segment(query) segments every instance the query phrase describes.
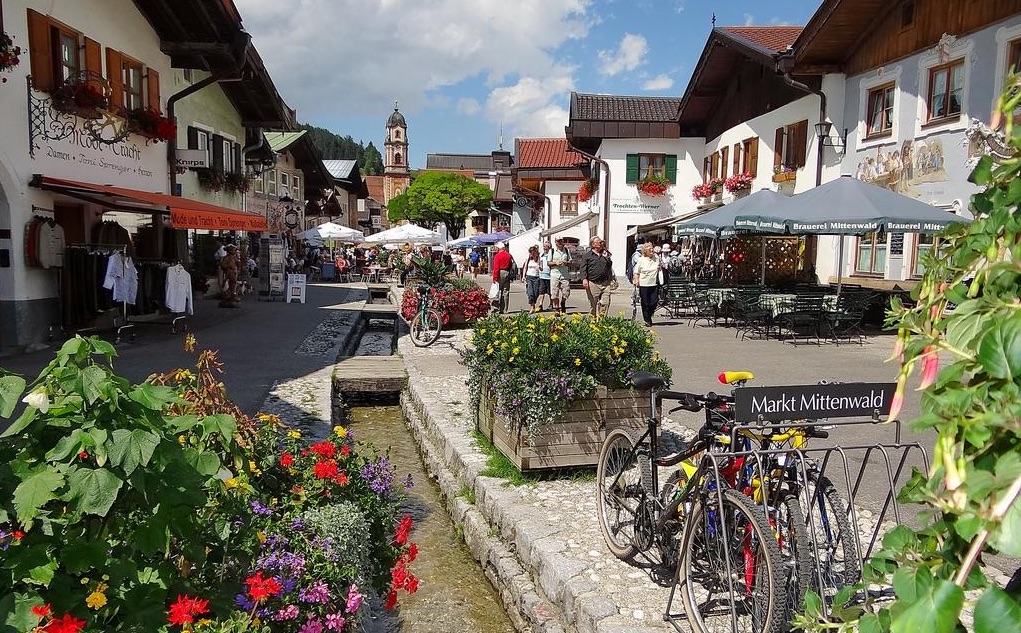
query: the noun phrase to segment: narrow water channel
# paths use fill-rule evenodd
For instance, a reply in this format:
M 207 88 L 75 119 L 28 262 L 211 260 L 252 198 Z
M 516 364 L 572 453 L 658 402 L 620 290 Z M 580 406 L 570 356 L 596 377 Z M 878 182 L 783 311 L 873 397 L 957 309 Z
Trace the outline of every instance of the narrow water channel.
M 439 488 L 426 471 L 416 442 L 406 424 L 400 406 L 369 406 L 365 403 L 354 403 L 345 410 L 343 423 L 353 430 L 357 441 L 370 443 L 380 450 L 389 448 L 391 460 L 401 477 L 411 474 L 415 486 L 409 492 L 406 510 L 415 521 L 410 540 L 418 544 L 419 554 L 412 567 L 421 582 L 415 595 L 400 594 L 398 621 L 377 621 L 378 629 L 411 633 L 460 633 L 468 631 L 483 633 L 513 633 L 515 629 L 503 608 L 499 597 L 468 550 L 444 507 Z M 369 328 L 363 334 L 356 355 L 383 355 L 392 353 L 392 331 Z

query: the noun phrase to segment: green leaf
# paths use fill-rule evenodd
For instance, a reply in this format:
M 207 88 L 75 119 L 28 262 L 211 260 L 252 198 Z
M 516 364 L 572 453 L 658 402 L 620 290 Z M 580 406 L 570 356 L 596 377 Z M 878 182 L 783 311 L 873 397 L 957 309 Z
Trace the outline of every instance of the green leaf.
M 202 419 L 201 424 L 203 431 L 203 437 L 216 433 L 225 439 L 229 439 L 233 437 L 237 427 L 235 419 L 232 415 L 226 414 L 219 414 L 215 415 L 208 415 Z
M 74 429 L 71 434 L 62 437 L 52 449 L 46 453 L 45 457 L 47 461 L 61 461 L 71 454 L 80 452 L 83 448 L 87 448 L 93 445 L 92 437 L 86 432 L 81 429 Z
M 55 498 L 54 491 L 63 485 L 65 479 L 60 473 L 50 470 L 41 470 L 20 483 L 14 492 L 13 501 L 17 513 L 18 521 L 23 524 L 27 524 L 30 520 L 39 515 L 41 508 Z
M 40 619 L 31 612 L 32 606 L 41 606 L 45 603 L 38 595 L 34 593 L 10 593 L 0 598 L 0 617 L 4 617 L 0 627 L 0 632 L 7 633 L 17 633 L 34 630 Z
M 169 518 L 165 512 L 160 511 L 153 516 L 141 527 L 135 532 L 134 541 L 136 546 L 144 553 L 150 555 L 166 551 L 170 543 Z
M 59 559 L 67 571 L 72 574 L 79 574 L 86 573 L 91 569 L 98 569 L 104 566 L 109 548 L 107 542 L 94 540 L 84 541 L 77 540 L 64 546 L 60 553 Z
M 865 613 L 860 619 L 858 623 L 859 633 L 882 633 L 883 628 L 878 617 L 874 614 L 870 613 Z
M 44 564 L 36 567 L 29 570 L 28 575 L 28 580 L 34 584 L 44 587 L 48 587 L 54 576 L 55 571 L 59 563 L 55 560 L 49 560 Z
M 107 373 L 100 367 L 95 365 L 91 365 L 82 370 L 80 376 L 82 392 L 86 402 L 90 405 L 99 400 L 102 394 L 102 384 L 107 380 Z
M 891 633 L 953 633 L 958 625 L 960 611 L 964 601 L 964 594 L 962 589 L 951 582 L 944 580 L 940 580 L 919 592 L 917 599 L 900 614 L 895 616 L 891 624 Z M 924 588 L 919 584 L 918 589 Z
M 969 177 L 969 181 L 981 187 L 990 183 L 992 176 L 993 159 L 988 155 L 983 155 L 979 160 Z
M 882 544 L 883 549 L 894 552 L 900 551 L 906 549 L 909 545 L 913 545 L 916 538 L 915 534 L 909 529 L 903 526 L 897 526 L 891 530 L 883 537 Z
M 1021 557 L 1021 500 L 1015 499 L 998 528 L 991 533 L 991 544 L 1004 554 L 1015 557 Z
M 179 416 L 168 420 L 167 422 L 173 433 L 177 434 L 188 430 L 199 424 L 198 416 L 190 415 L 185 416 Z
M 946 329 L 946 336 L 947 342 L 955 348 L 964 350 L 972 348 L 973 343 L 976 339 L 984 330 L 983 314 L 961 314 L 955 311 L 953 317 L 949 322 Z
M 220 470 L 221 462 L 219 458 L 216 454 L 210 452 L 197 450 L 189 447 L 184 450 L 184 455 L 185 461 L 195 469 L 200 474 L 207 477 L 213 476 Z
M 77 510 L 81 513 L 105 516 L 115 501 L 124 482 L 110 471 L 104 468 L 91 469 L 87 468 L 80 468 L 73 471 L 69 477 L 69 501 L 77 501 Z
M 804 598 L 804 607 L 805 615 L 812 619 L 817 620 L 822 616 L 822 602 L 820 596 L 812 590 L 808 589 L 806 592 Z
M 131 390 L 129 397 L 134 401 L 149 409 L 156 411 L 162 411 L 166 405 L 177 400 L 177 394 L 172 388 L 144 383 Z
M 1005 592 L 996 586 L 988 588 L 979 599 L 974 610 L 974 627 L 975 633 L 1021 633 L 1021 606 Z
M 983 368 L 992 376 L 996 378 L 1011 380 L 1021 375 L 1021 315 L 1015 315 L 1008 319 L 992 323 L 990 329 L 982 338 L 979 344 L 978 359 Z
M 15 435 L 23 430 L 31 424 L 36 418 L 38 414 L 38 410 L 34 407 L 26 407 L 17 420 L 12 424 L 2 433 L 0 433 L 0 438 L 3 438 Z
M 916 568 L 901 566 L 894 573 L 892 580 L 894 590 L 899 598 L 908 603 L 915 603 L 923 596 L 932 590 L 933 580 L 932 575 L 926 567 Z
M 117 429 L 112 432 L 112 444 L 109 449 L 108 453 L 111 463 L 122 468 L 128 476 L 138 467 L 147 465 L 160 441 L 159 435 L 140 429 L 131 430 L 123 429 Z
M 7 418 L 11 416 L 26 387 L 26 381 L 19 376 L 7 375 L 0 378 L 0 418 Z

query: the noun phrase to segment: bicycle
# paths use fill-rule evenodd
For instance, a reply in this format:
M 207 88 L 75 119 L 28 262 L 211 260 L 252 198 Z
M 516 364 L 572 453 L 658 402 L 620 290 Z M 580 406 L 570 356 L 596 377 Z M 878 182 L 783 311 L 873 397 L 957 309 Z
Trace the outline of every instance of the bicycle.
M 440 313 L 433 306 L 433 299 L 431 290 L 429 286 L 423 284 L 418 287 L 418 305 L 416 313 L 409 323 L 412 343 L 418 347 L 428 347 L 438 339 L 442 330 L 442 319 Z
M 689 623 L 697 631 L 707 631 L 714 617 L 729 617 L 735 629 L 771 633 L 786 629 L 786 597 L 781 577 L 781 558 L 775 537 L 761 508 L 747 497 L 725 485 L 733 462 L 725 455 L 716 455 L 718 430 L 708 411 L 719 400 L 715 394 L 699 395 L 665 390 L 664 378 L 640 371 L 632 379 L 635 390 L 650 391 L 650 414 L 645 431 L 636 439 L 628 428 L 613 429 L 603 442 L 597 465 L 597 512 L 602 533 L 610 551 L 625 562 L 657 548 L 663 565 L 675 579 L 670 601 L 679 586 Z M 675 410 L 707 411 L 706 421 L 694 440 L 676 454 L 658 457 L 658 402 L 669 399 L 681 403 Z M 660 490 L 657 467 L 669 467 L 680 465 Z

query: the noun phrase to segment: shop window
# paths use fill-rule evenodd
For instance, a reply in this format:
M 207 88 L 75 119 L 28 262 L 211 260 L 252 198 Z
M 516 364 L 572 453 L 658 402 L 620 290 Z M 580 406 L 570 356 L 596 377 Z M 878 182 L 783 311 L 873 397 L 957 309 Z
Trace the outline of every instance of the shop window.
M 746 172 L 750 174 L 754 177 L 757 175 L 757 157 L 759 138 L 755 137 L 743 141 L 742 162 L 742 166 L 741 173 Z
M 869 90 L 867 103 L 866 126 L 866 138 L 892 134 L 894 108 L 895 84 L 889 83 Z
M 562 193 L 560 196 L 560 217 L 573 217 L 578 215 L 578 198 L 577 194 L 571 193 Z
M 774 168 L 788 167 L 794 169 L 799 169 L 805 166 L 807 150 L 808 119 L 776 129 L 775 134 L 774 157 Z
M 855 267 L 855 273 L 865 275 L 884 275 L 886 266 L 887 242 L 885 233 L 871 233 L 859 238 L 857 245 Z
M 916 234 L 915 248 L 913 258 L 912 274 L 916 277 L 921 277 L 924 273 L 926 256 L 935 248 L 940 246 L 938 238 L 934 235 L 930 234 L 926 235 Z
M 677 155 L 644 153 L 642 154 L 628 154 L 626 158 L 626 183 L 633 184 L 650 176 L 663 176 L 672 184 L 676 184 Z
M 928 113 L 927 122 L 935 122 L 945 119 L 959 117 L 962 111 L 962 103 L 964 84 L 964 60 L 961 59 L 930 69 L 927 101 Z

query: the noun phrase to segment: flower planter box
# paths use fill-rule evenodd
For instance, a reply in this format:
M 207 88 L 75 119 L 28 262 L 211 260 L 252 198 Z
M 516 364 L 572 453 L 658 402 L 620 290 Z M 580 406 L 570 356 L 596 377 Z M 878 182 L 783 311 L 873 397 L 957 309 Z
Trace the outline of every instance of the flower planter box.
M 782 172 L 774 174 L 771 181 L 778 183 L 796 180 L 796 172 L 792 171 L 790 172 Z
M 493 412 L 493 404 L 484 388 L 479 410 L 477 427 L 521 472 L 564 467 L 596 466 L 601 445 L 608 431 L 618 427 L 644 428 L 649 411 L 649 393 L 630 390 L 610 390 L 600 385 L 591 397 L 576 400 L 567 411 L 562 421 L 545 428 L 532 439 L 519 430 L 508 430 L 509 425 L 506 416 Z
M 731 192 L 734 200 L 738 200 L 750 194 L 750 189 L 742 189 Z

